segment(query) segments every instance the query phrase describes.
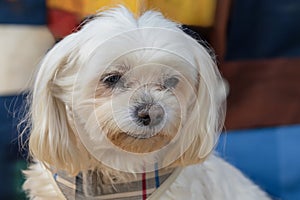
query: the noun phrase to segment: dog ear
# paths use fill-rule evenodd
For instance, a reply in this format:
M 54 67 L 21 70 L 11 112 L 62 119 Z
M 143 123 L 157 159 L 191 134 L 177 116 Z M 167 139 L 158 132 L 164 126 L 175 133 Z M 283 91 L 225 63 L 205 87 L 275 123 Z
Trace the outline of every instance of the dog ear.
M 37 159 L 50 165 L 55 168 L 65 170 L 72 174 L 76 174 L 81 167 L 80 165 L 87 162 L 81 159 L 87 159 L 88 156 L 82 156 L 83 151 L 79 147 L 76 137 L 68 121 L 66 106 L 71 104 L 73 77 L 74 67 L 76 67 L 75 60 L 72 55 L 76 54 L 76 39 L 71 35 L 60 42 L 49 51 L 42 62 L 36 77 L 32 93 L 30 118 L 31 124 L 31 130 L 29 142 L 29 148 L 32 156 Z
M 191 52 L 195 52 L 194 57 L 199 75 L 198 76 L 197 100 L 185 127 L 186 127 L 185 133 L 188 133 L 184 140 L 193 140 L 192 144 L 188 148 L 181 158 L 181 163 L 185 165 L 198 163 L 204 160 L 213 150 L 216 144 L 224 122 L 226 110 L 226 101 L 227 89 L 226 84 L 222 78 L 221 75 L 213 58 L 203 46 L 197 43 L 194 50 Z

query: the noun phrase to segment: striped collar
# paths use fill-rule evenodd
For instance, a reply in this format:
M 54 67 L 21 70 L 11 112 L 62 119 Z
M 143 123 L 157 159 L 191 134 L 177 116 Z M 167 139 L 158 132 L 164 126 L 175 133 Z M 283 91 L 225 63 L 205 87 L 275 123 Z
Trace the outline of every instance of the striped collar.
M 137 176 L 134 179 L 127 182 L 118 182 L 112 185 L 109 181 L 105 181 L 102 174 L 98 171 L 89 171 L 85 173 L 81 173 L 74 177 L 70 177 L 65 172 L 59 171 L 53 175 L 55 181 L 58 187 L 66 199 L 69 200 L 73 199 L 80 200 L 87 200 L 85 199 L 95 200 L 145 200 L 149 198 L 154 192 L 164 184 L 166 185 L 168 179 L 174 179 L 174 174 L 177 178 L 178 173 L 174 173 L 177 169 L 173 169 L 165 170 L 166 169 L 158 170 L 157 169 L 153 172 L 149 172 L 135 175 Z

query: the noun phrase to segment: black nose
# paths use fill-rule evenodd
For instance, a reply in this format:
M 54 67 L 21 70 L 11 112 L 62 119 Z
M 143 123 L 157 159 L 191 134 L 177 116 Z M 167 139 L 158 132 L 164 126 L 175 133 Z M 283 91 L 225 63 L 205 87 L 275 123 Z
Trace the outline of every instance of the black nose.
M 162 107 L 162 106 L 155 104 L 154 105 L 150 104 L 144 104 L 146 105 L 142 105 L 136 108 L 135 115 L 136 120 L 138 124 L 145 126 L 154 126 L 159 124 L 162 120 L 164 116 L 164 110 Z

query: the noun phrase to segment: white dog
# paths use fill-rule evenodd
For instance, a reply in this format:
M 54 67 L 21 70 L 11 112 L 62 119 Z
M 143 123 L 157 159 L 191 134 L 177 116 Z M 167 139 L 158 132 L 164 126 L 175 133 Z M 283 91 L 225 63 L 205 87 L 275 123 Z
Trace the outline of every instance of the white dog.
M 215 63 L 206 49 L 196 41 L 182 31 L 180 25 L 166 19 L 158 12 L 148 11 L 137 18 L 124 7 L 119 7 L 98 14 L 79 31 L 68 36 L 51 49 L 44 59 L 37 74 L 31 98 L 31 111 L 29 115 L 31 133 L 29 143 L 31 154 L 35 162 L 26 173 L 27 179 L 23 187 L 32 199 L 159 199 L 252 200 L 269 199 L 266 194 L 245 177 L 240 172 L 212 153 L 224 121 L 226 89 Z

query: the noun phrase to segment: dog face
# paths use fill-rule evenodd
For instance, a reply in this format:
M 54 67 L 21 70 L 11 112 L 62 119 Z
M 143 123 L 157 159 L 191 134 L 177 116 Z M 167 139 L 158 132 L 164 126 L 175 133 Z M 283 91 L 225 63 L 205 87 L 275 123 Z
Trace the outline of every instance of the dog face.
M 195 103 L 196 99 L 195 94 L 198 86 L 197 79 L 198 74 L 197 70 L 184 60 L 175 55 L 169 55 L 161 50 L 153 49 L 130 52 L 131 46 L 128 51 L 122 56 L 108 66 L 100 69 L 94 73 L 96 78 L 84 77 L 78 81 L 78 87 L 75 99 L 79 100 L 74 103 L 73 110 L 83 123 L 77 125 L 81 127 L 85 125 L 85 132 L 89 133 L 88 137 L 94 141 L 95 145 L 101 143 L 99 135 L 104 134 L 115 145 L 127 151 L 138 153 L 145 153 L 160 149 L 171 141 L 181 129 L 182 125 L 187 119 L 187 112 L 191 110 Z M 102 51 L 96 51 L 95 59 L 91 57 L 90 64 L 98 66 L 106 66 L 98 62 L 98 52 Z M 89 102 L 95 100 L 92 104 L 85 102 Z M 82 93 L 86 94 L 80 98 Z M 90 88 L 89 92 L 85 88 Z M 92 66 L 90 71 L 93 71 Z
M 145 163 L 159 163 L 160 167 L 191 164 L 201 161 L 212 151 L 220 128 L 223 122 L 224 114 L 223 102 L 226 96 L 225 87 L 214 63 L 206 49 L 181 31 L 179 25 L 164 18 L 158 12 L 147 12 L 137 19 L 125 8 L 122 7 L 101 13 L 79 31 L 70 35 L 55 46 L 46 56 L 37 75 L 32 97 L 31 117 L 32 127 L 30 139 L 30 148 L 33 156 L 55 167 L 74 173 L 82 170 L 89 169 L 101 164 L 123 171 L 138 172 L 145 170 Z

